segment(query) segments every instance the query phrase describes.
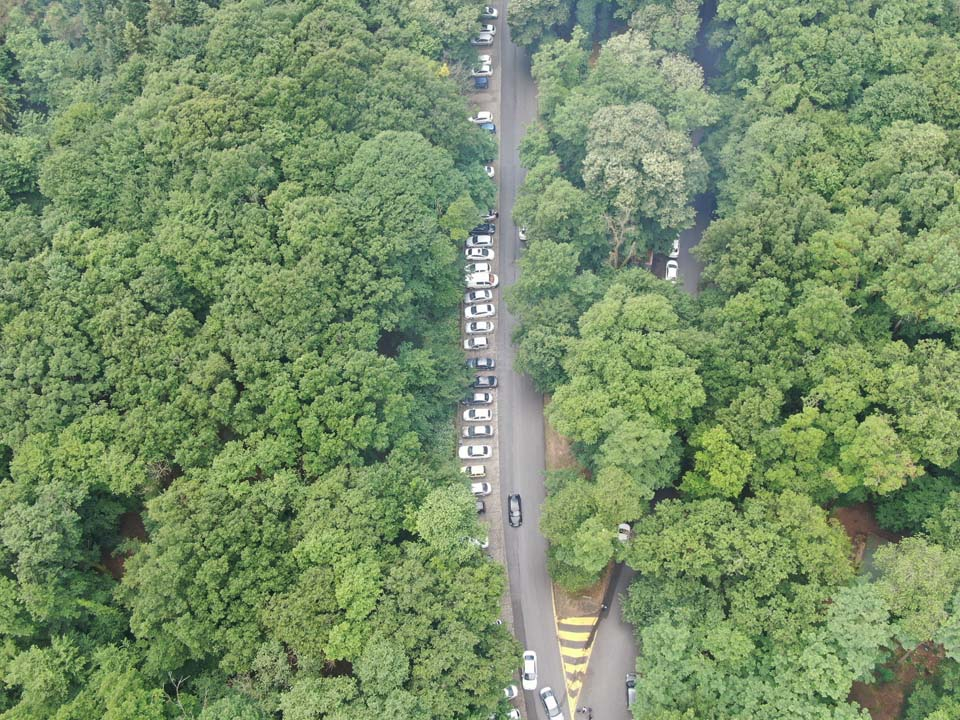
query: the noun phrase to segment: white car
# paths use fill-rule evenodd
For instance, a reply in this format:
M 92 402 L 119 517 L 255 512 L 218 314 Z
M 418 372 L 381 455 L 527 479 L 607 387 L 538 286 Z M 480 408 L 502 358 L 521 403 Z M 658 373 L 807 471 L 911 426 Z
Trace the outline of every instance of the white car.
M 481 64 L 471 69 L 470 76 L 473 77 L 491 77 L 493 74 L 492 65 L 488 63 L 481 63 Z
M 492 261 L 495 257 L 495 251 L 491 248 L 465 248 L 465 255 L 467 260 L 476 261 Z
M 492 112 L 488 111 L 478 111 L 475 115 L 468 118 L 469 121 L 476 124 L 480 124 L 493 121 L 493 116 Z
M 679 266 L 676 260 L 667 260 L 665 275 L 664 279 L 675 284 L 678 279 Z
M 487 536 L 482 540 L 475 538 L 465 538 L 467 542 L 474 545 L 479 548 L 483 549 L 487 549 L 489 546 L 489 537 Z
M 477 56 L 477 62 L 480 64 L 487 64 L 492 65 L 493 61 L 492 56 L 488 54 L 482 54 Z
M 463 422 L 486 422 L 492 420 L 492 411 L 487 408 L 471 408 L 464 411 L 462 415 Z
M 491 447 L 487 445 L 466 445 L 460 447 L 458 451 L 458 457 L 463 460 L 482 459 L 487 459 L 491 457 L 492 453 Z
M 535 651 L 530 650 L 526 650 L 523 654 L 522 673 L 521 671 L 522 686 L 524 690 L 536 690 L 537 686 L 537 655 Z
M 481 32 L 470 40 L 470 43 L 475 46 L 491 46 L 494 42 L 494 36 L 489 33 Z
M 483 6 L 480 17 L 483 19 L 498 19 L 498 11 L 495 7 L 489 6 Z
M 475 290 L 469 291 L 465 294 L 464 299 L 465 304 L 471 304 L 491 301 L 493 298 L 493 294 L 492 290 L 486 289 L 481 290 Z
M 496 310 L 494 305 L 487 303 L 468 306 L 464 309 L 464 317 L 469 320 L 493 317 L 496 315 Z
M 490 274 L 491 270 L 491 266 L 487 263 L 473 263 L 465 265 L 465 276 L 466 274 L 469 289 L 481 289 L 479 288 L 474 288 L 469 286 L 470 277 L 479 274 Z
M 517 686 L 513 684 L 509 684 L 504 690 L 504 695 L 507 700 L 511 700 L 517 697 L 519 693 Z
M 489 289 L 496 288 L 499 283 L 499 277 L 489 271 L 489 265 L 483 264 L 488 269 L 484 271 L 476 271 L 467 275 L 466 282 L 468 290 Z
M 514 708 L 508 712 L 506 716 L 506 720 L 522 720 L 521 714 L 519 710 Z
M 669 258 L 674 259 L 678 258 L 680 251 L 680 240 L 678 235 L 673 241 L 671 250 L 669 254 Z
M 490 165 L 484 165 L 484 170 L 487 175 L 491 179 L 495 177 L 495 170 L 494 166 Z
M 544 687 L 539 693 L 548 718 L 552 720 L 555 718 L 563 718 L 558 701 L 555 694 L 550 687 Z
M 521 226 L 523 227 L 518 228 L 518 238 L 521 242 L 525 242 L 527 239 L 526 230 L 526 226 Z
M 472 337 L 468 338 L 463 341 L 463 349 L 468 351 L 475 350 L 483 350 L 489 348 L 489 338 L 480 336 L 482 337 Z
M 496 36 L 496 27 L 492 24 L 486 23 L 488 24 L 481 24 L 479 30 L 481 35 L 485 34 L 489 34 L 491 36 Z
M 617 540 L 624 543 L 628 542 L 631 536 L 631 528 L 630 524 L 626 523 L 620 523 L 617 527 Z
M 474 495 L 479 496 L 486 496 L 491 494 L 492 490 L 490 483 L 486 482 L 480 482 L 476 483 L 471 483 L 471 491 Z
M 479 438 L 486 438 L 493 437 L 494 433 L 494 429 L 492 425 L 469 425 L 462 428 L 462 437 L 466 439 Z
M 493 247 L 493 237 L 490 235 L 475 235 L 469 237 L 466 241 L 466 248 Z
M 487 320 L 480 320 L 476 321 L 467 322 L 465 328 L 465 332 L 470 335 L 485 335 L 493 332 L 494 328 L 494 324 Z
M 469 478 L 482 478 L 486 476 L 485 465 L 467 465 L 461 467 L 461 473 L 465 474 Z

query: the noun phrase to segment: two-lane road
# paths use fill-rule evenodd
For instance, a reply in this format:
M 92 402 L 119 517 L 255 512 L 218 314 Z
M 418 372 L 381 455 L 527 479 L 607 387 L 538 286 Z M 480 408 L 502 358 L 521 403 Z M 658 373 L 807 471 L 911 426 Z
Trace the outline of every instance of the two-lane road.
M 563 676 L 554 622 L 551 581 L 546 568 L 547 543 L 539 531 L 540 506 L 544 499 L 544 429 L 542 396 L 536 392 L 530 379 L 514 370 L 515 349 L 510 341 L 517 322 L 501 301 L 496 331 L 499 363 L 499 441 L 500 490 L 505 508 L 508 494 L 519 491 L 523 502 L 523 525 L 517 529 L 506 527 L 506 553 L 514 612 L 516 636 L 527 648 L 538 652 L 539 687 L 551 686 L 564 703 L 564 716 L 570 720 L 566 706 Z M 495 71 L 500 75 L 498 176 L 500 193 L 498 225 L 501 289 L 516 283 L 518 272 L 516 261 L 522 251 L 511 216 L 517 191 L 525 174 L 519 164 L 518 146 L 527 128 L 537 118 L 537 99 L 527 53 L 511 42 L 507 21 L 507 2 L 501 2 L 498 26 L 499 49 Z M 537 693 L 524 692 L 524 718 L 546 718 Z

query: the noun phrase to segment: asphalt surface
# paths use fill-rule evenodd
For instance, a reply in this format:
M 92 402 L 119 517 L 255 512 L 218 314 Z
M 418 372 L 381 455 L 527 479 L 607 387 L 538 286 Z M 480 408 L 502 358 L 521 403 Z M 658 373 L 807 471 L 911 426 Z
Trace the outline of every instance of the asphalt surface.
M 554 620 L 551 582 L 546 567 L 547 542 L 539 532 L 540 507 L 545 497 L 543 479 L 545 466 L 543 400 L 529 378 L 514 371 L 515 349 L 510 341 L 517 322 L 501 299 L 496 330 L 500 387 L 498 392 L 500 493 L 505 507 L 509 493 L 520 492 L 523 504 L 523 525 L 519 528 L 505 527 L 505 548 L 513 605 L 515 634 L 522 644 L 538 653 L 538 687 L 550 686 L 561 700 L 565 719 L 570 720 L 566 705 L 564 683 Z M 504 0 L 499 6 L 497 42 L 494 47 L 494 69 L 500 89 L 497 124 L 499 135 L 499 161 L 496 167 L 499 184 L 498 250 L 501 291 L 516 282 L 518 272 L 516 261 L 522 250 L 511 216 L 516 194 L 526 172 L 519 165 L 518 148 L 527 128 L 537 117 L 536 87 L 530 74 L 530 62 L 525 51 L 512 43 L 506 17 L 509 4 Z M 525 718 L 546 718 L 537 692 L 523 692 L 524 702 L 521 707 Z

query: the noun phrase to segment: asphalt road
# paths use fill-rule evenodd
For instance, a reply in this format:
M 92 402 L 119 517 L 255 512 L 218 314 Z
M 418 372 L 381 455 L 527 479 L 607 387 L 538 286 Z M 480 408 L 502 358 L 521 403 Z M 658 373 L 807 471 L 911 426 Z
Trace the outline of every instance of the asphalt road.
M 500 387 L 498 391 L 500 491 L 505 508 L 508 494 L 519 491 L 523 504 L 523 525 L 519 528 L 505 527 L 505 548 L 511 587 L 516 635 L 525 646 L 538 653 L 539 687 L 550 685 L 558 696 L 565 699 L 563 676 L 554 622 L 551 582 L 546 567 L 547 542 L 539 532 L 540 506 L 545 497 L 543 475 L 545 467 L 543 401 L 530 380 L 513 369 L 515 350 L 510 341 L 517 323 L 501 300 L 498 310 L 497 339 Z M 500 93 L 497 123 L 499 135 L 499 161 L 496 167 L 500 190 L 498 227 L 499 267 L 502 290 L 515 283 L 518 271 L 516 261 L 522 251 L 511 217 L 515 196 L 526 172 L 519 166 L 518 147 L 527 127 L 537 119 L 536 88 L 530 74 L 530 62 L 525 52 L 511 42 L 506 17 L 508 3 L 504 0 L 499 6 L 498 30 L 494 70 L 498 75 Z M 524 718 L 546 718 L 537 692 L 524 692 Z M 564 716 L 570 720 L 564 701 Z

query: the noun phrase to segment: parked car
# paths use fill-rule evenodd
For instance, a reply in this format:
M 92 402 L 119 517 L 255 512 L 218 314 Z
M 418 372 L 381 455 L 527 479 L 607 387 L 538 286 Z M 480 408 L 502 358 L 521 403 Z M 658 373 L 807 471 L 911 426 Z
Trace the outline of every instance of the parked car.
M 472 387 L 480 389 L 491 389 L 497 387 L 498 383 L 496 376 L 488 375 L 478 375 L 472 383 Z
M 496 310 L 494 305 L 487 303 L 466 306 L 464 310 L 464 315 L 466 319 L 474 319 L 487 318 L 495 316 Z
M 464 268 L 468 283 L 469 285 L 470 276 L 480 274 L 489 274 L 491 271 L 491 266 L 487 263 L 469 263 Z M 469 288 L 473 290 L 478 288 Z
M 492 222 L 497 219 L 499 214 L 497 210 L 493 209 L 488 209 L 487 213 L 481 215 L 481 220 L 484 222 Z
M 497 8 L 490 6 L 483 6 L 482 10 L 480 15 L 481 19 L 497 19 L 499 14 Z
M 485 90 L 489 88 L 489 77 L 481 76 L 479 77 L 474 77 L 474 89 L 479 90 Z
M 636 700 L 636 681 L 637 677 L 636 673 L 627 673 L 625 676 L 626 698 L 627 706 L 629 708 L 635 704 Z
M 506 720 L 522 720 L 521 712 L 516 708 L 512 708 L 506 715 Z
M 520 494 L 515 493 L 508 496 L 509 523 L 511 527 L 520 527 L 522 524 L 522 506 Z
M 481 24 L 479 30 L 481 34 L 488 34 L 492 36 L 496 36 L 496 27 L 492 24 L 486 23 L 488 24 Z
M 483 263 L 487 270 L 478 270 L 468 273 L 466 280 L 467 288 L 471 290 L 496 288 L 499 283 L 499 279 L 497 275 L 490 272 L 489 265 Z
M 535 651 L 527 650 L 523 653 L 522 670 L 521 674 L 522 686 L 524 690 L 535 690 L 537 686 L 537 655 Z
M 496 172 L 494 166 L 490 165 L 484 165 L 484 170 L 487 176 L 492 179 L 495 177 Z
M 628 542 L 631 536 L 631 528 L 630 524 L 626 523 L 620 523 L 617 528 L 617 539 L 621 542 L 625 543 Z
M 482 549 L 487 549 L 489 546 L 489 537 L 486 537 L 481 540 L 481 539 L 469 537 L 470 538 L 465 538 L 466 541 Z
M 461 472 L 469 478 L 481 478 L 486 476 L 486 470 L 484 465 L 466 465 L 461 467 Z
M 486 289 L 481 290 L 475 290 L 469 291 L 465 294 L 464 299 L 465 304 L 471 304 L 483 302 L 487 302 L 493 299 L 493 295 L 492 290 Z
M 482 32 L 470 39 L 471 45 L 478 46 L 491 46 L 494 42 L 494 37 L 491 33 Z
M 458 451 L 458 457 L 463 460 L 478 459 L 487 459 L 491 457 L 492 453 L 491 447 L 487 445 L 467 445 L 459 447 Z
M 680 248 L 680 240 L 678 235 L 673 241 L 671 250 L 669 254 L 669 258 L 674 259 L 679 258 Z
M 481 235 L 488 234 L 493 235 L 496 231 L 496 224 L 489 222 L 485 222 L 474 227 L 470 232 L 471 235 Z
M 466 367 L 473 369 L 484 369 L 491 370 L 496 367 L 496 363 L 493 358 L 485 357 L 479 358 L 471 358 L 466 361 Z
M 675 284 L 678 279 L 679 266 L 676 260 L 668 260 L 666 264 L 665 278 L 663 279 Z
M 494 428 L 490 425 L 469 425 L 462 428 L 462 437 L 466 439 L 481 438 L 486 438 L 493 437 L 494 433 Z
M 470 235 L 465 242 L 466 248 L 487 247 L 493 247 L 493 237 L 490 235 L 479 234 L 477 235 Z
M 479 248 L 469 247 L 465 249 L 465 255 L 467 260 L 476 261 L 492 261 L 495 257 L 495 251 L 491 248 Z
M 467 395 L 461 402 L 462 404 L 475 406 L 476 405 L 490 405 L 493 401 L 493 396 L 491 393 L 483 392 L 474 392 Z
M 470 335 L 488 334 L 493 332 L 494 328 L 494 324 L 492 322 L 485 320 L 475 321 L 467 322 L 465 328 L 465 332 Z
M 471 492 L 476 496 L 487 496 L 491 494 L 492 490 L 490 483 L 486 482 L 478 482 L 476 483 L 471 483 Z
M 483 500 L 477 499 L 475 501 L 476 510 L 478 514 L 485 514 L 485 504 Z
M 493 122 L 487 121 L 479 124 L 480 129 L 492 134 L 496 134 L 496 127 Z
M 492 66 L 488 63 L 481 63 L 471 69 L 470 76 L 475 78 L 478 77 L 491 77 L 493 74 Z
M 510 683 L 504 690 L 504 695 L 507 700 L 512 700 L 519 695 L 519 691 L 516 685 Z
M 562 717 L 560 706 L 555 694 L 550 687 L 544 687 L 539 694 L 548 718 L 552 719 Z
M 468 351 L 477 350 L 486 350 L 489 346 L 489 341 L 487 337 L 481 337 L 474 337 L 468 338 L 463 341 L 463 349 Z
M 464 422 L 487 422 L 492 420 L 492 411 L 487 408 L 472 408 L 465 410 L 462 414 L 462 418 Z
M 479 111 L 474 115 L 469 117 L 468 120 L 473 123 L 481 125 L 487 123 L 492 122 L 493 118 L 492 112 L 488 111 Z
M 521 242 L 525 242 L 527 239 L 526 228 L 527 227 L 523 226 L 518 229 L 518 238 Z
M 476 61 L 480 64 L 493 64 L 493 59 L 491 55 L 487 54 L 479 54 Z

